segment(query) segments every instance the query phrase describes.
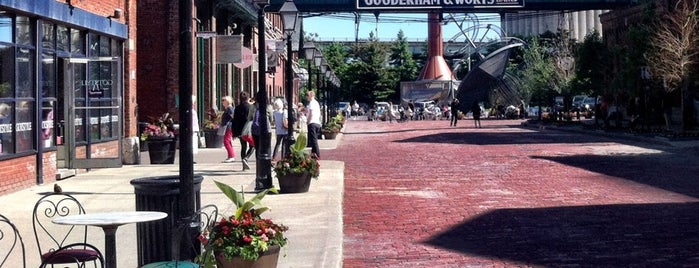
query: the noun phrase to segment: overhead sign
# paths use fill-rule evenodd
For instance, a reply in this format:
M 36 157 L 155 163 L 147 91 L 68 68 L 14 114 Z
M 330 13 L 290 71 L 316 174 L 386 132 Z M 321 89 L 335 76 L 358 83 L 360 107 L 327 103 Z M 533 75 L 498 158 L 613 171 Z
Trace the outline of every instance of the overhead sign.
M 243 35 L 235 35 L 225 36 L 221 35 L 216 37 L 216 64 L 234 64 L 243 62 Z
M 212 37 L 216 37 L 217 35 L 217 33 L 213 31 L 200 31 L 196 32 L 196 37 L 201 38 L 207 39 Z
M 357 9 L 468 9 L 491 8 L 513 8 L 524 7 L 524 0 L 357 0 Z
M 242 61 L 239 63 L 234 63 L 233 65 L 238 68 L 243 69 L 248 67 L 251 66 L 254 60 L 254 56 L 253 52 L 250 48 L 244 47 L 242 49 Z

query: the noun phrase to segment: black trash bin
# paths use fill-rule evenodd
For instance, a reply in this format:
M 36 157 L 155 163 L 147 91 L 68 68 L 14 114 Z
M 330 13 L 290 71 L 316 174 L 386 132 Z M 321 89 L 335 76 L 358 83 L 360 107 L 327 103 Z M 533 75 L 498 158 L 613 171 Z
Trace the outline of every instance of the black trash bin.
M 138 266 L 140 267 L 146 264 L 161 261 L 167 261 L 172 260 L 171 247 L 173 242 L 172 235 L 176 228 L 179 220 L 187 215 L 179 215 L 178 207 L 179 205 L 179 176 L 159 176 L 155 177 L 147 177 L 135 179 L 130 182 L 135 187 L 136 211 L 158 211 L 168 213 L 168 217 L 160 221 L 137 223 L 137 236 Z M 195 175 L 193 179 L 193 183 L 195 198 L 195 211 L 201 207 L 200 194 L 201 184 L 203 177 L 199 175 Z M 185 258 L 192 258 L 195 256 L 179 256 Z

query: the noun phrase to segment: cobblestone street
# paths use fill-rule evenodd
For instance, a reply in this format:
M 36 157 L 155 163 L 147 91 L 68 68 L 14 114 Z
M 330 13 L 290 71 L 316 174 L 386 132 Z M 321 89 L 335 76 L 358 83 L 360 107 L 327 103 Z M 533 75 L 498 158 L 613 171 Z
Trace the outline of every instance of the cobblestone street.
M 459 128 L 449 127 L 449 121 L 415 121 L 404 123 L 373 122 L 348 120 L 341 142 L 336 149 L 322 152 L 322 160 L 345 161 L 344 226 L 344 267 L 699 267 L 699 199 L 699 154 L 696 150 L 607 137 L 591 134 L 521 127 L 519 120 L 484 120 L 482 129 L 474 129 L 472 120 L 459 121 Z

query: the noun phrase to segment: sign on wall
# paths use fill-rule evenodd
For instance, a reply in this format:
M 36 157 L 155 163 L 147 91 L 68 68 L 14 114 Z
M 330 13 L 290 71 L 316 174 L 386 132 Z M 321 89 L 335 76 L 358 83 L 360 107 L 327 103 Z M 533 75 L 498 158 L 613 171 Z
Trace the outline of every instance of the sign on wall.
M 524 7 L 524 0 L 357 0 L 357 9 L 461 9 L 498 8 L 507 8 Z

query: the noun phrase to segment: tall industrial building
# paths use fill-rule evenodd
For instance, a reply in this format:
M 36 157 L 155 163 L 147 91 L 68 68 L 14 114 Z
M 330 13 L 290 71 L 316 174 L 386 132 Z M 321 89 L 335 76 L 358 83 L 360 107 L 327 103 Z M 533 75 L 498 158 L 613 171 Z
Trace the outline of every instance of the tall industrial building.
M 586 35 L 594 30 L 602 34 L 602 26 L 599 15 L 608 11 L 606 10 L 587 10 L 585 11 L 525 11 L 514 13 L 503 13 L 501 16 L 501 26 L 508 36 L 520 35 L 525 36 L 537 35 L 549 31 L 555 33 L 560 29 L 569 30 L 571 38 L 582 41 Z

